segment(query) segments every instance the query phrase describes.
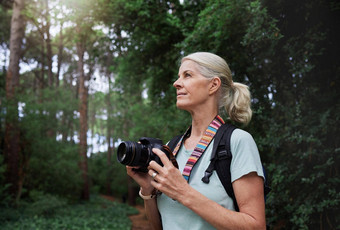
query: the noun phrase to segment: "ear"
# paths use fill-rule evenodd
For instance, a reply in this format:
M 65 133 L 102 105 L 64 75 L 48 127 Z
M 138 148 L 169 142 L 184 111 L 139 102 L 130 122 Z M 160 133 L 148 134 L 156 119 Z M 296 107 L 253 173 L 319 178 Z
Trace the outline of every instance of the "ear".
M 215 77 L 211 80 L 210 84 L 209 95 L 215 94 L 217 92 L 221 85 L 221 81 L 219 77 Z

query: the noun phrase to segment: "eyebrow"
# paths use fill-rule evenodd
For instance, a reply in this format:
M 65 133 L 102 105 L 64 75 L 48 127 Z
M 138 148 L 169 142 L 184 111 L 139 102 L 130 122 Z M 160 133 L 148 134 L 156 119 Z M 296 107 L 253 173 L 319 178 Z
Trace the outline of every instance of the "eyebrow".
M 185 74 L 189 72 L 194 72 L 191 70 L 185 70 L 181 73 L 184 74 Z M 178 74 L 178 77 L 180 77 L 180 74 Z

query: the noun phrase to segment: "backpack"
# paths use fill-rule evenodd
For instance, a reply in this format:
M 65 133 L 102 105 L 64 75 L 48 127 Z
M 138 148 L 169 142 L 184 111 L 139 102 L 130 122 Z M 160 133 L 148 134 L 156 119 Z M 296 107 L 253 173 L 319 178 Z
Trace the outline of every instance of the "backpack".
M 230 140 L 232 133 L 236 128 L 233 124 L 224 124 L 218 129 L 214 139 L 214 143 L 210 163 L 208 167 L 205 172 L 204 176 L 201 180 L 205 183 L 209 183 L 209 179 L 212 174 L 214 170 L 216 170 L 219 178 L 228 195 L 232 198 L 234 205 L 236 211 L 240 211 L 239 210 L 233 189 L 231 181 L 231 176 L 230 167 L 232 158 L 232 154 L 230 148 Z M 168 144 L 171 150 L 173 151 L 177 144 L 181 140 L 182 134 L 173 138 Z M 262 165 L 263 169 L 265 178 L 264 183 L 264 189 L 265 201 L 267 195 L 271 189 L 267 184 L 266 175 L 264 167 Z M 225 142 L 220 141 L 225 139 Z

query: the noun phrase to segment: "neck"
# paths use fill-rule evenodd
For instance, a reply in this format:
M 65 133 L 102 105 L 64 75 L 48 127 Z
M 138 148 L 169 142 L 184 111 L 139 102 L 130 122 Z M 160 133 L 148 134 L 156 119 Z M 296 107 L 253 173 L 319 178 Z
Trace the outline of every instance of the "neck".
M 202 137 L 205 131 L 213 119 L 218 115 L 218 111 L 213 111 L 215 112 L 206 113 L 208 112 L 202 112 L 195 114 L 191 113 L 192 119 L 192 123 L 191 136 L 194 137 Z

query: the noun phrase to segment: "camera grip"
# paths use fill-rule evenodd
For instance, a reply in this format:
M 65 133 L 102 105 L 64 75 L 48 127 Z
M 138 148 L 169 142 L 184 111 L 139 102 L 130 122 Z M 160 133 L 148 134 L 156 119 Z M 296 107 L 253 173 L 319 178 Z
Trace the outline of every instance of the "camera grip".
M 168 153 L 169 157 L 169 159 L 176 168 L 178 169 L 179 167 L 175 157 L 172 152 L 170 148 L 168 147 L 170 146 L 164 145 L 163 144 L 163 149 Z

